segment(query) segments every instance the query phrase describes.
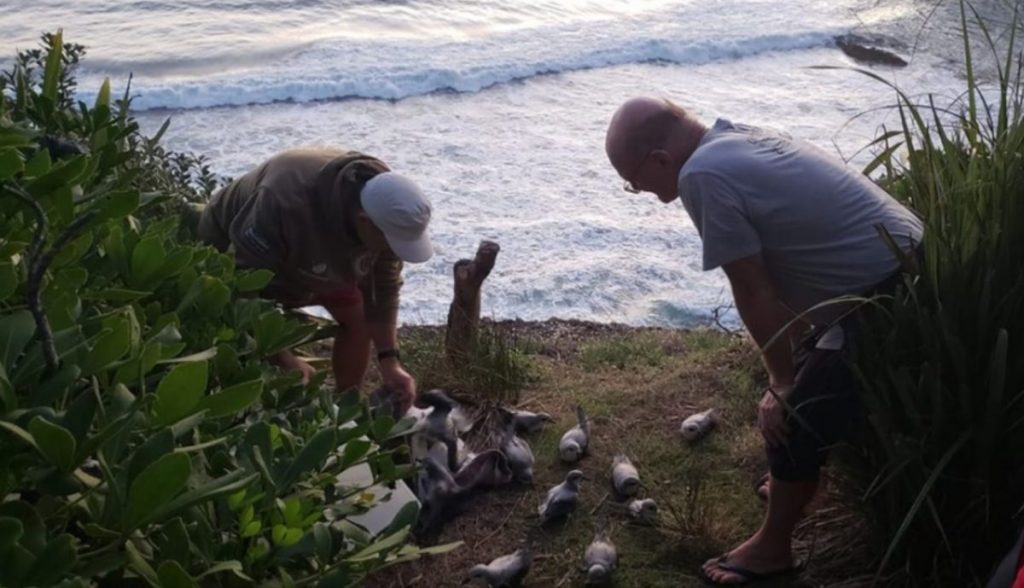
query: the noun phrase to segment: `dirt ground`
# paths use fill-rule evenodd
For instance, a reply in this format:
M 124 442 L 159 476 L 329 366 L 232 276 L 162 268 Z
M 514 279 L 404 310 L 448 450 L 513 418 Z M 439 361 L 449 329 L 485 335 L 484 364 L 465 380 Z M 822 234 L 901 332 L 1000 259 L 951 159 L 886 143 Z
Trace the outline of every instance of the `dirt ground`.
M 529 367 L 530 379 L 519 393 L 516 407 L 550 413 L 557 421 L 528 439 L 537 458 L 534 486 L 497 489 L 474 498 L 465 512 L 446 525 L 439 543 L 462 541 L 463 546 L 451 553 L 389 568 L 369 580 L 369 587 L 457 586 L 466 582 L 469 568 L 528 545 L 533 554 L 533 565 L 525 586 L 583 586 L 585 576 L 580 569 L 584 551 L 600 521 L 607 519 L 620 559 L 614 585 L 624 587 L 703 586 L 696 573 L 701 563 L 745 539 L 759 525 L 764 506 L 754 493 L 754 482 L 767 470 L 760 437 L 755 427 L 756 403 L 764 378 L 755 349 L 743 338 L 719 331 L 648 329 L 567 321 L 548 321 L 541 323 L 505 322 L 492 326 L 512 339 Z M 843 505 L 834 483 L 827 485 L 814 506 L 816 512 L 799 527 L 797 546 L 800 558 L 809 563 L 799 580 L 775 585 L 824 586 L 858 586 L 870 583 L 861 557 L 865 535 L 859 517 Z M 585 474 L 579 507 L 564 525 L 540 528 L 535 512 L 544 494 L 572 468 L 557 461 L 556 448 L 561 434 L 575 424 L 575 405 L 581 404 L 591 417 L 593 434 L 589 453 L 578 466 Z M 633 524 L 611 491 L 610 471 L 613 454 L 624 451 L 636 465 L 646 487 L 640 494 L 656 499 L 661 521 L 654 527 Z M 435 370 L 440 330 L 432 327 L 405 328 L 402 333 L 404 361 L 425 389 L 444 382 L 446 375 Z M 706 438 L 692 445 L 681 440 L 677 429 L 686 416 L 707 408 L 715 408 L 719 426 Z M 462 389 L 461 397 L 486 396 L 488 391 Z

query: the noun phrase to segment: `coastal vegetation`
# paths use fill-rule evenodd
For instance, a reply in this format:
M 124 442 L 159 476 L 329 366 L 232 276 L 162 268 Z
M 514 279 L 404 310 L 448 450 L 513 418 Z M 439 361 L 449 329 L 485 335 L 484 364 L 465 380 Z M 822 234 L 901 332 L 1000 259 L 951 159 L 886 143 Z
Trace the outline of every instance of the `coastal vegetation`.
M 698 585 L 697 566 L 754 531 L 762 508 L 752 486 L 766 468 L 755 423 L 756 396 L 765 381 L 753 347 L 737 335 L 706 330 L 678 331 L 561 322 L 484 324 L 478 355 L 454 367 L 444 357 L 443 332 L 431 327 L 405 328 L 403 353 L 421 388 L 443 387 L 481 405 L 514 403 L 553 414 L 557 421 L 532 441 L 538 459 L 536 484 L 532 489 L 483 495 L 432 547 L 415 547 L 408 534 L 418 512 L 408 507 L 376 534 L 349 520 L 382 500 L 365 486 L 338 490 L 337 473 L 365 464 L 375 485 L 410 477 L 400 442 L 408 424 L 372 415 L 354 390 L 336 395 L 322 373 L 307 385 L 267 365 L 264 356 L 295 344 L 319 355 L 325 331 L 254 296 L 269 279 L 267 272 L 239 270 L 230 258 L 194 241 L 189 230 L 190 203 L 203 202 L 221 185 L 201 156 L 169 152 L 160 144 L 164 129 L 146 138 L 132 117 L 130 85 L 117 97 L 106 83 L 91 105 L 76 101 L 74 71 L 85 49 L 45 34 L 42 49 L 20 53 L 0 84 L 0 585 L 302 586 L 403 585 L 420 579 L 459 584 L 468 568 L 529 542 L 535 549 L 535 585 L 574 583 L 582 549 L 593 537 L 595 513 L 606 512 L 623 559 L 620 586 Z M 803 580 L 810 585 L 960 586 L 982 584 L 1022 524 L 1024 473 L 1024 215 L 1024 99 L 1016 20 L 998 37 L 963 3 L 965 92 L 951 105 L 895 89 L 899 124 L 873 143 L 877 156 L 866 170 L 923 218 L 927 229 L 920 256 L 905 255 L 903 281 L 893 295 L 864 301 L 865 319 L 857 364 L 870 417 L 863 445 L 842 449 L 811 516 L 798 529 L 798 551 L 810 559 Z M 553 449 L 579 402 L 593 417 L 595 437 L 578 514 L 559 530 L 540 532 L 528 517 L 545 489 L 565 475 Z M 636 527 L 608 500 L 607 469 L 614 452 L 627 450 L 662 510 L 659 527 Z M 681 418 L 710 406 L 720 410 L 720 426 L 705 442 L 684 445 L 676 434 Z M 979 59 L 974 40 L 993 56 Z
M 879 153 L 868 171 L 880 170 L 887 190 L 924 218 L 925 232 L 920 258 L 904 258 L 906 273 L 901 287 L 891 298 L 874 301 L 857 360 L 870 419 L 864 451 L 849 469 L 863 481 L 863 504 L 880 541 L 879 579 L 889 570 L 899 570 L 922 585 L 958 585 L 982 583 L 1024 525 L 1024 368 L 1024 200 L 1024 88 L 1021 84 L 1022 59 L 1016 37 L 1022 32 L 1017 11 L 1003 34 L 996 35 L 969 3 L 961 1 L 965 90 L 953 104 L 943 104 L 896 89 L 900 124 L 876 140 Z
M 380 567 L 455 547 L 418 548 L 405 541 L 418 514 L 415 502 L 401 509 L 390 523 L 372 533 L 351 520 L 388 496 L 369 487 L 407 477 L 412 470 L 395 457 L 402 447 L 391 442 L 409 426 L 388 416 L 371 417 L 357 390 L 335 395 L 322 386 L 325 371 L 304 386 L 294 374 L 279 373 L 263 359 L 269 354 L 317 338 L 316 326 L 298 321 L 256 294 L 269 280 L 270 272 L 236 269 L 233 258 L 192 240 L 180 220 L 189 202 L 205 200 L 217 184 L 201 158 L 171 153 L 159 146 L 159 136 L 144 138 L 132 117 L 130 88 L 117 100 L 108 81 L 89 105 L 74 100 L 74 68 L 83 54 L 82 47 L 64 43 L 60 33 L 44 36 L 42 49 L 21 53 L 0 84 L 0 586 L 150 585 L 167 587 L 252 585 L 353 586 Z M 352 487 L 338 487 L 336 475 L 360 464 L 367 468 L 366 479 Z

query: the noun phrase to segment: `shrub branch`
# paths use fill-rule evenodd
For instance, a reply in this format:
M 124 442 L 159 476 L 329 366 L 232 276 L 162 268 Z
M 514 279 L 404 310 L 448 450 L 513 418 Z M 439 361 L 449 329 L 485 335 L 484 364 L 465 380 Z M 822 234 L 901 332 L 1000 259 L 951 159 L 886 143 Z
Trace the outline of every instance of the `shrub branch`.
M 29 271 L 26 296 L 29 309 L 34 318 L 48 369 L 52 371 L 57 369 L 59 362 L 52 331 L 41 303 L 41 280 L 42 272 L 38 272 L 40 254 L 43 248 L 48 227 L 48 220 L 45 212 L 40 204 L 17 186 L 10 185 L 5 187 L 7 191 L 27 205 L 33 212 L 36 218 L 36 231 L 29 255 Z
M 74 219 L 59 235 L 51 248 L 44 252 L 45 238 L 48 227 L 48 220 L 45 212 L 40 204 L 28 194 L 16 186 L 6 186 L 8 192 L 30 207 L 36 218 L 36 233 L 30 249 L 28 279 L 26 285 L 26 296 L 29 309 L 35 320 L 48 369 L 52 371 L 59 367 L 60 360 L 56 348 L 53 333 L 41 301 L 42 280 L 56 255 L 71 241 L 81 235 L 82 231 L 96 216 L 95 212 L 90 211 Z

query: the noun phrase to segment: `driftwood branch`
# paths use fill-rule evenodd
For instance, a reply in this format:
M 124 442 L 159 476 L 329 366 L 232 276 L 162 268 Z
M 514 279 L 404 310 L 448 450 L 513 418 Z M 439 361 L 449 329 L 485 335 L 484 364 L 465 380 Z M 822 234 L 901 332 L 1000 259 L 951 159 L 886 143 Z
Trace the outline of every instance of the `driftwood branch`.
M 723 317 L 733 309 L 734 305 L 718 305 L 712 311 L 712 319 L 716 326 L 728 335 L 737 335 L 740 331 L 727 327 L 722 321 Z
M 449 311 L 445 343 L 446 351 L 449 358 L 455 359 L 465 357 L 474 351 L 478 340 L 480 313 L 480 290 L 484 281 L 493 269 L 500 248 L 498 244 L 490 241 L 481 241 L 474 259 L 461 259 L 454 264 L 454 295 Z

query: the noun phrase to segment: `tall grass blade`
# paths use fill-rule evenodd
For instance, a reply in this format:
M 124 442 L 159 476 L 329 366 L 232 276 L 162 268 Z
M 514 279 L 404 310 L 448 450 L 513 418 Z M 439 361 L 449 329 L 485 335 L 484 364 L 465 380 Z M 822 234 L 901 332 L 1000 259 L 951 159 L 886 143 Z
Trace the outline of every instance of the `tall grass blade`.
M 968 123 L 975 123 L 977 120 L 976 93 L 977 87 L 975 77 L 969 31 L 966 13 L 966 4 L 965 0 L 960 0 L 961 27 L 963 36 L 964 48 L 965 73 L 968 87 Z M 967 125 L 964 129 L 968 136 L 968 140 L 971 144 L 975 144 L 975 137 L 976 129 L 971 125 Z
M 956 453 L 972 436 L 972 431 L 965 431 L 954 445 L 948 449 L 939 462 L 932 471 L 929 477 L 921 489 L 892 539 L 886 552 L 882 559 L 876 572 L 874 583 L 877 583 L 904 535 L 914 520 L 918 511 L 927 498 L 930 491 L 947 465 Z

